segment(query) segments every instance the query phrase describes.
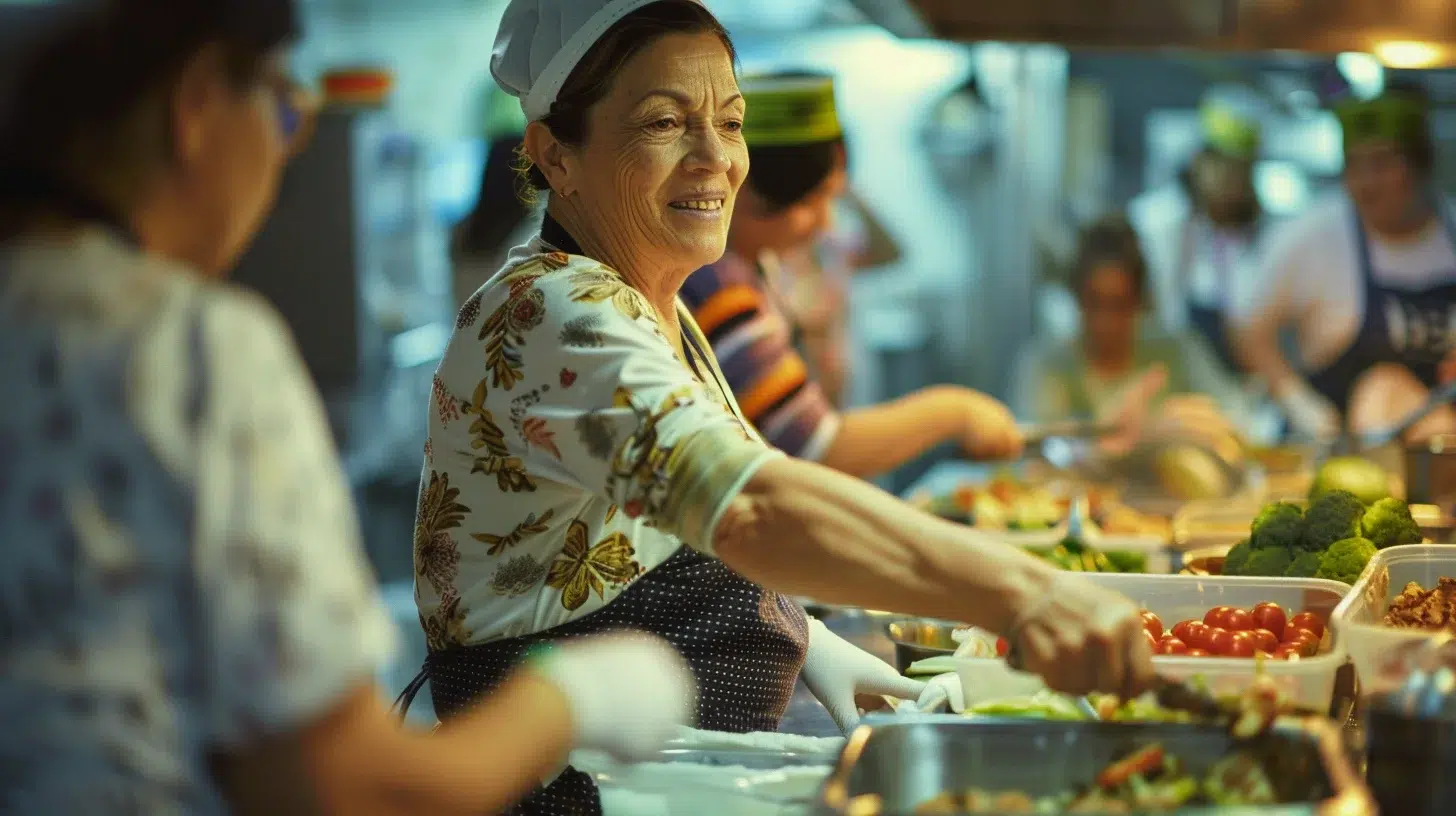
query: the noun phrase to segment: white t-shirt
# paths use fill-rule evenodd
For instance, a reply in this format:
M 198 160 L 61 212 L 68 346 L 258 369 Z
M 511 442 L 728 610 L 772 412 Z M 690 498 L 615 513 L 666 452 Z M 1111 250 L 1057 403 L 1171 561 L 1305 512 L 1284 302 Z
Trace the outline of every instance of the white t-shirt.
M 0 379 L 8 388 L 0 415 L 0 773 L 0 811 L 20 814 L 222 814 L 228 811 L 209 773 L 208 754 L 313 722 L 372 676 L 391 650 L 394 632 L 361 551 L 356 517 L 319 400 L 283 323 L 261 300 L 143 255 L 98 229 L 69 240 L 0 246 Z
M 1300 359 L 1290 363 L 1314 372 L 1333 363 L 1354 341 L 1365 314 L 1365 291 L 1350 199 L 1342 194 L 1320 201 L 1309 212 L 1273 231 L 1266 246 L 1258 295 L 1234 311 L 1233 323 L 1244 328 L 1269 317 L 1293 328 Z M 1374 278 L 1380 285 L 1417 291 L 1456 280 L 1456 250 L 1442 220 L 1438 217 L 1418 237 L 1396 244 L 1372 236 L 1368 237 Z

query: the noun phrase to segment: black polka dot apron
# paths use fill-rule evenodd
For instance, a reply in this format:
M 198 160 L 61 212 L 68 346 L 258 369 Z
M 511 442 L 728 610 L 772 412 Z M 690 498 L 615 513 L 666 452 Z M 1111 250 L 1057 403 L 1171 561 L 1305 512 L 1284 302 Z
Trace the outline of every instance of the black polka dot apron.
M 686 660 L 698 681 L 697 724 L 702 729 L 740 733 L 776 730 L 793 694 L 807 648 L 808 628 L 804 611 L 795 601 L 745 580 L 718 561 L 685 547 L 641 577 L 602 609 L 552 629 L 522 637 L 431 653 L 412 691 L 428 678 L 437 715 L 444 721 L 459 715 L 503 681 L 533 646 L 624 629 L 639 629 L 665 638 Z M 536 816 L 571 816 L 601 814 L 600 798 L 590 777 L 569 767 L 559 778 L 521 803 L 509 813 Z

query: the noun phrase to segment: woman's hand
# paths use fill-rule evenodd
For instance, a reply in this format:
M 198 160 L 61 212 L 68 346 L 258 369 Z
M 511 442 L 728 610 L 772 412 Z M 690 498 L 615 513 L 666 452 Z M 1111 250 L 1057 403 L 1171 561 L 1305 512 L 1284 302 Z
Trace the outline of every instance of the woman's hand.
M 1099 423 L 1113 427 L 1114 431 L 1098 440 L 1098 449 L 1105 454 L 1114 457 L 1123 456 L 1131 452 L 1140 442 L 1150 421 L 1150 407 L 1154 399 L 1166 387 L 1168 376 L 1166 367 L 1154 364 L 1127 388 L 1111 408 L 1099 419 Z
M 1342 429 L 1342 421 L 1338 408 L 1329 400 L 1304 382 L 1296 380 L 1274 395 L 1276 400 L 1297 436 L 1317 441 L 1329 440 L 1339 436 Z
M 926 683 L 901 676 L 892 666 L 849 643 L 833 633 L 820 620 L 809 618 L 810 634 L 808 652 L 801 676 L 808 688 L 825 707 L 842 732 L 848 734 L 858 723 L 861 706 L 856 698 L 861 695 L 886 695 L 905 700 L 918 700 L 925 688 Z
M 1078 695 L 1098 690 L 1131 698 L 1146 690 L 1154 679 L 1151 651 L 1137 607 L 1121 595 L 1103 589 L 1082 578 L 1064 573 L 1057 575 L 1049 591 L 1034 597 L 1016 620 L 1007 636 L 1014 658 L 1009 658 L 1016 668 L 1040 675 L 1053 690 Z
M 1017 458 L 1021 455 L 1024 443 L 1023 435 L 1012 413 L 1003 403 L 980 392 L 967 389 L 959 394 L 959 407 L 963 414 L 962 448 L 973 458 L 989 460 Z
M 695 680 L 683 659 L 664 641 L 638 632 L 568 641 L 556 646 L 530 668 L 559 689 L 567 701 L 573 727 L 573 747 L 600 750 L 626 761 L 640 761 L 653 755 L 683 727 L 694 723 L 696 692 Z

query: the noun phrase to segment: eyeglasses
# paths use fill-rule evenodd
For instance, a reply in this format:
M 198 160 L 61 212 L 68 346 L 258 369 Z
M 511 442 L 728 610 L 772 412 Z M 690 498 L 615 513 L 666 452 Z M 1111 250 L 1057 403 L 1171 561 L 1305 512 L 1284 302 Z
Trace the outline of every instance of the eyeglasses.
M 319 103 L 317 95 L 287 74 L 280 71 L 269 75 L 266 81 L 268 89 L 274 98 L 281 134 L 287 143 L 289 155 L 297 155 L 306 147 L 312 134 Z

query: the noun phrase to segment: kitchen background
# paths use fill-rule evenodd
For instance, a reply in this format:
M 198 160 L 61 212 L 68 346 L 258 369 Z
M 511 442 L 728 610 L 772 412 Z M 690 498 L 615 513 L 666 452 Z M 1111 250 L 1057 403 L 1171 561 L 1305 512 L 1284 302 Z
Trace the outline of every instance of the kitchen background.
M 1375 57 L 1353 53 L 1322 57 L 1266 52 L 1233 56 L 1204 52 L 1079 50 L 1053 46 L 934 40 L 904 0 L 712 0 L 739 45 L 744 70 L 815 68 L 835 73 L 851 147 L 853 185 L 904 250 L 898 262 L 856 275 L 851 300 L 853 355 L 851 403 L 880 401 L 933 382 L 956 382 L 1005 396 L 1013 355 L 1032 335 L 1072 331 L 1067 295 L 1054 282 L 1078 226 L 1150 189 L 1170 184 L 1198 143 L 1196 104 L 1213 84 L 1240 82 L 1263 94 L 1278 111 L 1257 176 L 1263 205 L 1275 213 L 1296 213 L 1336 177 L 1340 166 L 1338 130 L 1319 106 L 1319 90 L 1336 77 L 1363 93 L 1377 92 L 1387 72 Z M 473 204 L 483 152 L 480 137 L 489 53 L 503 0 L 306 0 L 307 36 L 297 51 L 297 70 L 306 79 L 343 66 L 378 66 L 393 73 L 393 88 L 383 109 L 335 108 L 324 117 L 310 149 L 290 171 L 278 211 L 238 277 L 271 297 L 288 316 L 328 400 L 359 496 L 371 555 L 383 581 L 398 587 L 411 576 L 411 531 L 431 374 L 453 319 L 448 245 L 450 228 Z M 1438 107 L 1456 101 L 1456 73 L 1420 71 Z M 930 456 L 885 480 L 896 491 L 931 463 Z M 1456 119 L 1438 114 L 1438 142 L 1450 145 Z M 1414 66 L 1438 57 L 1407 51 L 1404 62 Z M 408 595 L 395 598 L 408 617 Z M 923 8 L 954 6 L 923 0 Z

